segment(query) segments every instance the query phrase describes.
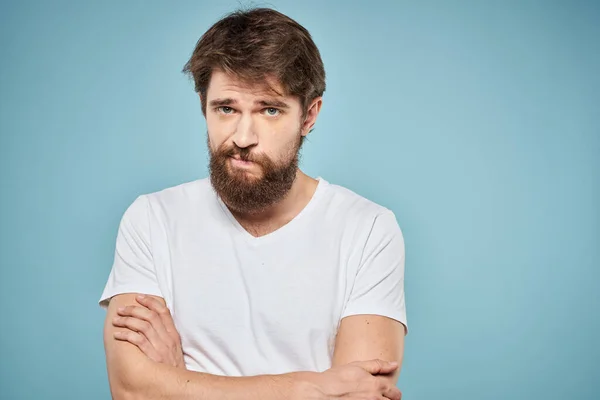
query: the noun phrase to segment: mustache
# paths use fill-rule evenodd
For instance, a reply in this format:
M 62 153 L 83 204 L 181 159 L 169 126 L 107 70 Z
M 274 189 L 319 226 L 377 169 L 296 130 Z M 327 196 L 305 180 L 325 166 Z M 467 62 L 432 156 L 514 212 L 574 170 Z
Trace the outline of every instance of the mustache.
M 260 155 L 256 155 L 248 148 L 241 148 L 233 146 L 228 148 L 220 150 L 219 152 L 222 157 L 232 157 L 239 156 L 240 160 L 247 161 L 258 163 L 260 164 L 262 162 L 262 158 Z

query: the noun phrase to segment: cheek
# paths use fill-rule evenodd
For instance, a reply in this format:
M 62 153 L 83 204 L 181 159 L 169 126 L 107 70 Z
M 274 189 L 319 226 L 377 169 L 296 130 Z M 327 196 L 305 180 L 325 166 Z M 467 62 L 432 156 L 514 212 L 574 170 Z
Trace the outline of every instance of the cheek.
M 295 115 L 289 114 L 291 115 L 286 115 L 282 118 L 273 122 L 271 127 L 275 130 L 279 132 L 283 132 L 288 133 L 284 136 L 289 136 L 289 133 L 293 132 L 296 133 L 301 129 L 301 123 L 300 118 Z
M 209 131 L 214 133 L 223 131 L 223 123 L 218 116 L 211 113 L 207 115 L 206 120 L 207 127 Z
M 227 124 L 217 116 L 212 116 L 208 115 L 206 119 L 206 123 L 207 127 L 209 142 L 213 145 L 213 149 L 215 149 L 231 135 L 230 129 Z
M 273 161 L 278 162 L 288 162 L 296 153 L 298 149 L 298 144 L 300 141 L 299 133 L 297 133 L 292 137 L 286 137 L 284 141 L 278 137 L 266 146 L 265 145 L 264 149 L 266 153 Z

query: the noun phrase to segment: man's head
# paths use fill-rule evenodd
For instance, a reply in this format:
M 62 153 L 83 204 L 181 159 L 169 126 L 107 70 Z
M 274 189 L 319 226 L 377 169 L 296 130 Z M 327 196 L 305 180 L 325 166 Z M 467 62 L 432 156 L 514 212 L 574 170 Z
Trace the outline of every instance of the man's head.
M 321 97 L 325 89 L 325 72 L 319 52 L 306 29 L 285 15 L 270 9 L 254 9 L 233 13 L 216 23 L 202 36 L 184 70 L 193 76 L 196 90 L 199 94 L 208 129 L 208 146 L 210 153 L 211 182 L 224 201 L 236 211 L 250 213 L 259 212 L 283 198 L 292 186 L 296 175 L 299 151 L 304 138 L 314 126 L 322 103 Z

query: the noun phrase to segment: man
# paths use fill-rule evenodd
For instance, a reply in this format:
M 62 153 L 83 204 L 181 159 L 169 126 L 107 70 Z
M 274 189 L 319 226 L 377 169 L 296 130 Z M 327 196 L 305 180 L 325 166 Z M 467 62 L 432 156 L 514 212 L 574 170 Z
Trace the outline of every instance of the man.
M 298 156 L 302 142 L 315 125 L 325 89 L 325 73 L 319 52 L 307 31 L 287 16 L 267 8 L 233 13 L 213 25 L 201 38 L 184 70 L 193 76 L 207 125 L 210 156 L 210 177 L 138 197 L 123 215 L 117 238 L 114 264 L 100 303 L 107 311 L 104 338 L 111 391 L 114 399 L 328 399 L 400 399 L 400 391 L 395 387 L 403 354 L 406 321 L 404 295 L 404 239 L 392 212 L 346 189 L 306 175 L 298 169 Z

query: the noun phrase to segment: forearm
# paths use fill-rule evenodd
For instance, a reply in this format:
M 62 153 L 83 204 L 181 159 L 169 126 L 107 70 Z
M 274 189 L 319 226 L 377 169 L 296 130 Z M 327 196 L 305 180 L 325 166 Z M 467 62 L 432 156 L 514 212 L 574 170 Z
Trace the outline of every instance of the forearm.
M 136 374 L 135 379 L 129 379 L 126 385 L 122 386 L 112 393 L 115 399 L 132 400 L 142 399 L 155 400 L 206 400 L 210 399 L 235 400 L 278 400 L 293 399 L 304 390 L 308 383 L 311 373 L 293 373 L 277 375 L 264 375 L 249 377 L 228 377 L 189 371 L 152 362 L 151 368 L 147 365 L 143 367 L 144 375 Z
M 105 325 L 104 340 L 108 373 L 112 397 L 117 400 L 157 399 L 164 400 L 202 400 L 206 399 L 241 400 L 263 399 L 267 400 L 293 399 L 294 394 L 306 387 L 298 376 L 310 376 L 311 373 L 297 373 L 278 375 L 267 375 L 252 377 L 226 377 L 189 371 L 151 360 L 135 345 L 126 341 L 116 340 L 114 336 L 116 332 L 130 332 L 125 328 L 118 328 L 113 325 L 113 318 L 117 316 L 118 309 L 135 304 L 135 294 L 124 294 L 113 297 L 109 304 Z

